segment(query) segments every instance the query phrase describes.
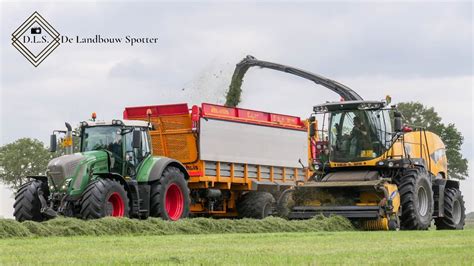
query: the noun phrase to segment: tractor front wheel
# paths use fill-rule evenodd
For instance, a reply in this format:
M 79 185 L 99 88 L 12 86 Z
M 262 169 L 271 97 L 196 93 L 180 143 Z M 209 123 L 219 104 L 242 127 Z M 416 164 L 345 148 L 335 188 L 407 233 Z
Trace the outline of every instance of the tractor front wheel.
M 150 200 L 150 216 L 155 217 L 159 217 L 163 219 L 175 221 L 189 216 L 190 208 L 190 192 L 184 174 L 178 168 L 170 166 L 165 169 L 160 179 L 152 184 L 151 183 Z
M 83 219 L 95 219 L 108 216 L 119 217 L 128 217 L 129 211 L 129 202 L 126 191 L 120 182 L 112 179 L 103 178 L 99 178 L 89 184 L 83 193 L 80 205 L 81 205 L 81 209 L 80 214 Z
M 18 190 L 15 197 L 14 210 L 14 215 L 16 220 L 21 222 L 28 220 L 35 221 L 39 222 L 47 219 L 41 212 L 41 204 L 40 200 L 38 196 L 38 190 L 42 190 L 45 198 L 47 199 L 49 192 L 47 185 L 43 182 L 38 180 L 33 180 L 21 186 Z

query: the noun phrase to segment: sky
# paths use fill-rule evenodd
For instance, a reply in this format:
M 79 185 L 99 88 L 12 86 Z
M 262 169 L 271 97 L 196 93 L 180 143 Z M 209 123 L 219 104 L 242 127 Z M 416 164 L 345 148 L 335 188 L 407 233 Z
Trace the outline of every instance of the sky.
M 205 102 L 222 104 L 235 64 L 248 54 L 260 59 L 295 66 L 336 80 L 354 89 L 365 99 L 380 100 L 389 94 L 394 102 L 417 101 L 435 108 L 445 123 L 454 123 L 464 136 L 463 155 L 473 164 L 473 7 L 471 2 L 430 3 L 426 2 L 301 2 L 227 3 L 205 2 L 121 2 L 117 3 L 77 2 L 2 3 L 0 8 L 0 146 L 24 137 L 36 138 L 46 143 L 53 129 L 63 129 L 65 120 L 74 124 L 89 118 L 91 112 L 97 112 L 99 118 L 108 119 L 120 117 L 125 106 L 179 103 L 199 104 Z M 313 105 L 327 101 L 339 100 L 339 96 L 322 87 L 302 79 L 269 70 L 251 69 L 244 81 L 241 107 L 306 117 L 310 114 Z M 131 36 L 159 38 L 157 44 L 62 44 L 37 67 L 33 67 L 11 44 L 11 34 L 36 10 L 61 34 L 66 36 L 103 37 Z M 0 216 L 11 217 L 13 201 L 11 191 L 0 187 Z M 474 178 L 461 184 L 468 211 L 474 211 Z M 469 175 L 474 176 L 471 166 Z

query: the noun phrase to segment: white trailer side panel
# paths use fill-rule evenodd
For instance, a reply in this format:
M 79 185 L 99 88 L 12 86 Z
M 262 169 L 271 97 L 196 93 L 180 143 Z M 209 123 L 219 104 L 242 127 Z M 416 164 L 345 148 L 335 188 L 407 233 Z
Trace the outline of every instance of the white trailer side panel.
M 308 150 L 307 131 L 302 131 L 249 124 L 221 120 L 209 119 L 200 119 L 200 160 L 266 165 L 273 166 L 295 167 L 302 168 L 298 161 L 300 158 L 303 162 L 307 162 Z

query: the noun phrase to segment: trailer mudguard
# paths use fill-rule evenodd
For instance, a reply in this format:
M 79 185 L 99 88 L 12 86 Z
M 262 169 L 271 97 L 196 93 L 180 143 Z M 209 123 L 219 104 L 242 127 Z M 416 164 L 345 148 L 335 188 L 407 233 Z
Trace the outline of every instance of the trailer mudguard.
M 161 178 L 163 172 L 166 167 L 171 166 L 176 167 L 181 170 L 184 174 L 186 179 L 188 179 L 189 175 L 184 165 L 178 161 L 170 158 L 164 157 L 155 157 L 150 156 L 144 161 L 138 171 L 137 176 L 137 182 L 148 182 L 155 181 Z

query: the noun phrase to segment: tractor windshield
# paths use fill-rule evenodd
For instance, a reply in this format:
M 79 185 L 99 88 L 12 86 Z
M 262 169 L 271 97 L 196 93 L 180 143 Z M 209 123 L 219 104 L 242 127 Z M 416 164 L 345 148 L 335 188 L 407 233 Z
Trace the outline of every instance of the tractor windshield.
M 83 129 L 82 138 L 82 152 L 97 150 L 108 150 L 111 154 L 111 171 L 118 173 L 122 173 L 123 157 L 122 136 L 123 138 L 121 127 L 117 126 L 98 126 L 94 127 L 87 127 Z
M 391 136 L 392 130 L 389 114 L 387 110 L 357 110 L 353 111 L 337 111 L 331 113 L 329 138 L 330 146 L 330 161 L 339 162 L 354 162 L 368 160 L 381 156 L 391 145 L 392 140 Z
M 122 141 L 121 128 L 116 126 L 99 126 L 95 127 L 88 127 L 84 129 L 82 136 L 82 152 L 88 151 L 104 149 L 117 154 L 122 154 Z

